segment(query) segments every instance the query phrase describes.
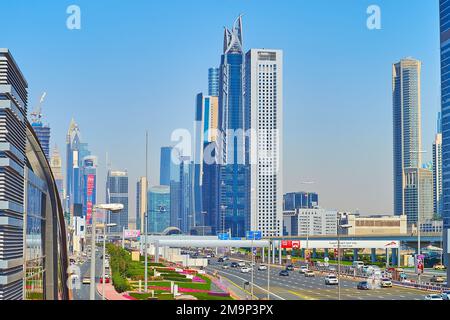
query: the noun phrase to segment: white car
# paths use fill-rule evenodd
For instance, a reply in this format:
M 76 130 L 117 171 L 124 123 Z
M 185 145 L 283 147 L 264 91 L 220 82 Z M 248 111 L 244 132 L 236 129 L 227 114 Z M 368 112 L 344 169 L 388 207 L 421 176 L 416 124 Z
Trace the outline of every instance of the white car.
M 263 270 L 267 270 L 268 269 L 266 265 L 261 264 L 261 265 L 258 266 L 258 270 L 263 271 Z
M 307 271 L 308 271 L 308 266 L 306 265 L 302 265 L 301 267 L 300 265 L 300 269 L 299 272 L 303 274 L 304 273 Z
M 425 295 L 425 300 L 443 300 L 442 296 L 438 294 L 430 294 L 426 296 Z
M 244 260 L 243 262 L 242 260 L 238 262 L 238 266 L 241 267 L 245 267 L 246 264 Z
M 382 288 L 392 287 L 392 283 L 390 279 L 388 278 L 382 278 L 380 283 Z
M 325 277 L 325 284 L 328 285 L 338 285 L 339 283 L 337 277 L 334 275 L 327 275 L 329 276 Z
M 223 264 L 222 267 L 222 269 L 229 269 L 229 265 L 227 264 Z
M 241 273 L 248 273 L 252 270 L 248 267 L 242 267 L 240 270 Z

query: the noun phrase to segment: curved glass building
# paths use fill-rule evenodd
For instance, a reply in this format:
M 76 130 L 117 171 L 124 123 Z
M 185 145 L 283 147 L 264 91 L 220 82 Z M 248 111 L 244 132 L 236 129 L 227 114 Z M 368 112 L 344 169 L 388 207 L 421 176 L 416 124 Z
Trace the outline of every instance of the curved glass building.
M 36 134 L 27 119 L 28 85 L 26 81 L 8 49 L 0 49 L 0 300 L 41 299 L 70 299 L 70 294 L 67 285 L 67 278 L 68 263 L 66 233 L 63 211 L 57 187 L 48 161 Z

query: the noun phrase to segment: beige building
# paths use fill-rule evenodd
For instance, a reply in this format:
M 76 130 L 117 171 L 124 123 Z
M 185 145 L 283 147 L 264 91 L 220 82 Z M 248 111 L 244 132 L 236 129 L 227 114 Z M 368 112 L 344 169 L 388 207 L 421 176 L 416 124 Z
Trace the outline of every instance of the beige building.
M 406 215 L 396 216 L 362 216 L 351 214 L 347 216 L 348 218 L 348 224 L 352 226 L 346 230 L 349 235 L 390 235 L 407 234 L 407 219 Z

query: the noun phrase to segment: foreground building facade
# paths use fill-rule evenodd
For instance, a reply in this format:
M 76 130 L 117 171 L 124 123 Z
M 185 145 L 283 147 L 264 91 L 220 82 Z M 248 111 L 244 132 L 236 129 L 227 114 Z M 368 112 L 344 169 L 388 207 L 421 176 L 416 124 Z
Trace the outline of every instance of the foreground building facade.
M 66 234 L 63 209 L 56 184 L 47 159 L 36 134 L 27 120 L 28 86 L 26 81 L 8 49 L 0 49 L 0 152 L 2 156 L 0 163 L 0 300 L 19 299 L 69 299 L 69 293 L 66 284 L 68 263 Z

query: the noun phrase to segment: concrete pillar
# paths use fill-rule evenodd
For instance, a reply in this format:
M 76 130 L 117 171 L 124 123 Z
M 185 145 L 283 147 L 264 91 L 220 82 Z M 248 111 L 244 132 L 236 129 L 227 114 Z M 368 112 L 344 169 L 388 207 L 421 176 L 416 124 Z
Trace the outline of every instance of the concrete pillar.
M 273 242 L 272 245 L 272 264 L 275 264 L 275 242 Z
M 159 241 L 155 241 L 154 246 L 155 244 L 155 262 L 158 263 L 159 263 Z
M 283 264 L 282 263 L 282 255 L 281 244 L 281 240 L 279 243 L 279 265 Z
M 387 249 L 385 250 L 386 254 L 386 266 L 390 266 L 390 260 L 389 249 Z
M 358 249 L 356 248 L 357 249 L 353 249 L 353 261 L 358 261 Z
M 398 249 L 394 248 L 392 248 L 392 264 L 393 266 L 398 265 Z
M 324 258 L 327 257 L 328 257 L 328 248 L 325 248 L 324 251 Z
M 376 262 L 376 250 L 377 249 L 373 248 L 371 250 L 371 262 L 374 263 Z

